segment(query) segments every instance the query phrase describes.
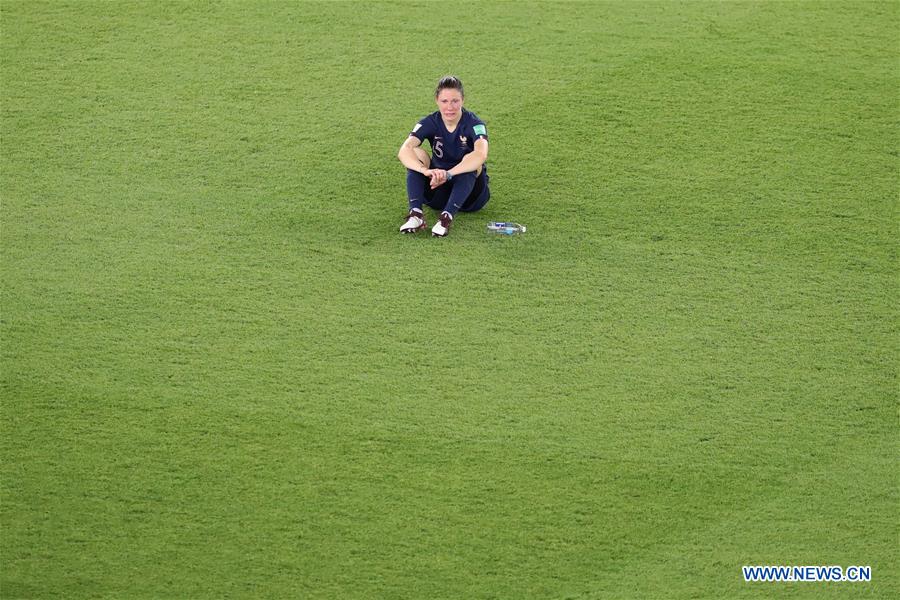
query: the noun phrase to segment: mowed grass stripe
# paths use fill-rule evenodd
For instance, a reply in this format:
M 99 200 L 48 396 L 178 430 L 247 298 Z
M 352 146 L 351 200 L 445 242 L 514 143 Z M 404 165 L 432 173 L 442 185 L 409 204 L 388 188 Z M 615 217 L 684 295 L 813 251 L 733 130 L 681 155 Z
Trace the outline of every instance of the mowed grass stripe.
M 578 3 L 482 5 L 450 41 L 444 23 L 458 20 L 456 6 L 278 2 L 215 5 L 50 3 L 3 5 L 2 229 L 3 317 L 3 594 L 14 597 L 292 595 L 311 597 L 757 597 L 773 589 L 740 582 L 741 564 L 873 564 L 872 584 L 782 586 L 784 596 L 889 596 L 896 588 L 896 481 L 890 470 L 896 447 L 891 400 L 896 397 L 896 254 L 892 224 L 896 199 L 896 6 L 890 3 Z M 493 201 L 482 214 L 462 218 L 446 241 L 395 235 L 404 209 L 403 174 L 393 155 L 415 119 L 427 112 L 433 79 L 447 71 L 464 78 L 469 105 L 490 125 Z M 530 226 L 526 236 L 499 240 L 482 231 L 491 218 L 514 218 Z

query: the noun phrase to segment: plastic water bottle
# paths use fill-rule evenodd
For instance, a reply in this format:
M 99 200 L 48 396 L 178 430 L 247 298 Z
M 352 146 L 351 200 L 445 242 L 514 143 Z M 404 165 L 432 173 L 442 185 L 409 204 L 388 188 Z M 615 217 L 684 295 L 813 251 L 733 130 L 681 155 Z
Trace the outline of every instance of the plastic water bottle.
M 489 222 L 487 228 L 489 232 L 504 235 L 514 235 L 526 232 L 526 227 L 520 224 L 511 222 Z

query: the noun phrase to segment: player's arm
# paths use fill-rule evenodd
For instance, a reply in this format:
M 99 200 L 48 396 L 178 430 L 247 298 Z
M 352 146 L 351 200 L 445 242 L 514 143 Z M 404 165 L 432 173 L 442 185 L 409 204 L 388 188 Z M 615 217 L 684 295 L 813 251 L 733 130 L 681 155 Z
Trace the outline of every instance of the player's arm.
M 411 170 L 427 175 L 428 170 L 425 166 L 419 159 L 416 154 L 415 149 L 421 145 L 422 140 L 410 134 L 401 146 L 398 154 L 398 158 L 405 167 Z
M 474 147 L 473 151 L 465 155 L 458 164 L 447 171 L 450 175 L 455 176 L 463 173 L 472 172 L 477 172 L 486 161 L 488 153 L 488 141 L 483 138 L 479 138 L 474 143 Z

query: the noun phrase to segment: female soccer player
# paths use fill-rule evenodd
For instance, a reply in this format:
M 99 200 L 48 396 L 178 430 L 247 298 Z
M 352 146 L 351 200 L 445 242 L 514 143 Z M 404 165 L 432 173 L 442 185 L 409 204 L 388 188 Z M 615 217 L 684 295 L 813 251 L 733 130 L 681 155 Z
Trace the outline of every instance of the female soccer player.
M 435 93 L 435 99 L 439 110 L 423 118 L 416 124 L 398 152 L 398 158 L 407 169 L 407 188 L 409 203 L 409 214 L 400 229 L 401 233 L 414 233 L 427 227 L 423 210 L 423 203 L 441 212 L 439 220 L 432 229 L 432 235 L 440 237 L 446 236 L 457 211 L 473 212 L 482 208 L 490 199 L 489 180 L 485 163 L 488 152 L 488 138 L 484 122 L 473 113 L 463 109 L 464 93 L 462 81 L 453 76 L 440 78 Z M 430 143 L 432 154 L 431 158 L 420 146 L 426 138 Z

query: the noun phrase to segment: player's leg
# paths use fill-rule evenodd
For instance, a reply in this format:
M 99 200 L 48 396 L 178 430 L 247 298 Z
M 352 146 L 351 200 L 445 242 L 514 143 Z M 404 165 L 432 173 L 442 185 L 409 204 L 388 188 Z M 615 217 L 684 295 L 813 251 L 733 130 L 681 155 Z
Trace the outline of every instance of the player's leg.
M 409 212 L 406 220 L 400 228 L 401 233 L 412 233 L 427 228 L 422 207 L 423 203 L 427 202 L 429 195 L 429 179 L 420 173 L 407 169 L 407 188 L 409 207 Z M 430 165 L 430 156 L 421 148 L 417 147 L 413 149 L 421 165 L 427 169 Z
M 407 169 L 407 190 L 410 210 L 421 210 L 426 197 L 426 191 L 429 187 L 430 179 L 418 172 Z M 430 156 L 420 147 L 415 147 L 414 151 L 422 167 L 426 169 L 430 168 Z
M 446 183 L 435 189 L 431 189 L 429 185 L 426 189 L 425 196 L 426 194 L 425 204 L 431 208 L 437 211 L 443 210 L 447 203 L 452 190 L 452 185 Z
M 471 172 L 454 176 L 451 182 L 445 184 L 440 187 L 452 186 L 447 200 L 443 207 L 438 221 L 432 229 L 432 235 L 442 237 L 447 235 L 454 216 L 462 207 L 472 192 L 477 178 L 476 173 Z
M 414 151 L 416 155 L 423 167 L 427 169 L 430 167 L 430 157 L 428 153 L 424 149 L 420 147 L 415 147 Z
M 476 212 L 485 206 L 488 202 L 490 198 L 489 181 L 489 177 L 486 172 L 482 172 L 478 176 L 474 187 L 469 197 L 460 209 L 461 212 Z

